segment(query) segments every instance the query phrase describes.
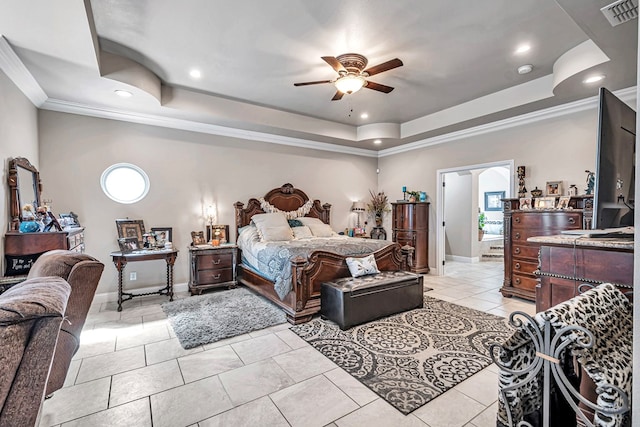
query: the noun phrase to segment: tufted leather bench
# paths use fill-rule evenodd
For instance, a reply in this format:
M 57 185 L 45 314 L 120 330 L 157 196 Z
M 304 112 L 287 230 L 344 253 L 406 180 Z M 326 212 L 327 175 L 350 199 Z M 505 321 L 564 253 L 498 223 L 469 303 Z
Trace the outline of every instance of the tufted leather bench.
M 338 324 L 342 330 L 347 329 L 353 326 L 404 311 L 423 307 L 423 276 L 405 271 L 384 271 L 378 274 L 355 278 L 349 277 L 322 283 L 321 288 L 321 316 Z

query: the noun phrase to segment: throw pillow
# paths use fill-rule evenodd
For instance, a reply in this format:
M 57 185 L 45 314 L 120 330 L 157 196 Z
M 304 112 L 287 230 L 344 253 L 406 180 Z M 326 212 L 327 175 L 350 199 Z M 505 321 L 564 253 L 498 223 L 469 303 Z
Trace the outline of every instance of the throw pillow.
M 305 226 L 300 226 L 296 227 L 292 227 L 291 229 L 293 232 L 295 240 L 296 239 L 306 238 L 310 238 L 314 236 L 313 235 L 309 227 Z
M 309 227 L 311 231 L 315 237 L 330 237 L 334 235 L 334 232 L 328 224 L 323 223 L 320 219 L 311 217 L 302 217 L 298 219 L 306 226 Z
M 276 213 L 257 214 L 252 217 L 252 221 L 256 226 L 262 242 L 277 241 L 288 241 L 293 239 L 293 234 L 284 214 L 281 211 Z
M 356 258 L 354 257 L 346 257 L 346 263 L 353 278 L 367 275 L 380 273 L 380 271 L 378 270 L 374 255 L 370 254 L 369 256 Z
M 303 223 L 297 219 L 289 219 L 288 221 L 290 228 L 299 227 L 303 226 Z

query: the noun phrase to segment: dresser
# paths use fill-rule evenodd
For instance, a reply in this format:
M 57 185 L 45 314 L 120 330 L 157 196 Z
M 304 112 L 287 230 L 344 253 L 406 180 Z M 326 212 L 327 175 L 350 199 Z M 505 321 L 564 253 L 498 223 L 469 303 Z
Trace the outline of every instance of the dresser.
M 84 238 L 84 227 L 67 229 L 63 231 L 47 232 L 21 233 L 17 231 L 9 231 L 4 235 L 5 270 L 4 274 L 7 276 L 26 275 L 37 258 L 43 253 L 51 250 L 60 249 L 69 250 L 83 253 L 85 249 Z
M 414 247 L 413 264 L 410 270 L 415 273 L 428 273 L 430 270 L 428 264 L 428 250 L 429 208 L 430 203 L 426 202 L 400 202 L 396 203 L 392 203 L 392 240 L 404 246 L 407 245 Z
M 519 199 L 503 199 L 504 223 L 504 278 L 503 285 L 500 291 L 506 297 L 516 296 L 532 301 L 536 301 L 536 292 L 537 278 L 534 273 L 537 269 L 540 243 L 528 242 L 527 239 L 534 236 L 545 236 L 558 234 L 563 230 L 584 228 L 590 224 L 591 212 L 591 197 L 582 197 L 572 197 L 569 203 L 571 209 L 559 210 L 547 209 L 543 210 L 529 209 L 519 209 Z
M 197 294 L 201 294 L 203 290 L 214 288 L 223 287 L 234 288 L 237 283 L 236 267 L 238 250 L 236 245 L 229 244 L 218 246 L 212 246 L 206 245 L 189 247 L 190 261 L 190 271 L 189 290 L 192 295 Z

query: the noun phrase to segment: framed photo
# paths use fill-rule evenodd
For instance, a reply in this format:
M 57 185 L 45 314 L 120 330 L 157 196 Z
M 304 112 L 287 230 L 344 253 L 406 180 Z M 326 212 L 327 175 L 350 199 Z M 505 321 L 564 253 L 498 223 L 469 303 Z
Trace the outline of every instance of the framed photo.
M 160 247 L 160 246 L 164 246 L 166 242 L 172 242 L 172 227 L 152 227 L 151 229 L 152 233 L 155 233 L 156 239 L 156 245 Z
M 118 239 L 120 250 L 123 254 L 130 253 L 135 250 L 139 249 L 139 242 L 137 238 L 138 237 L 124 237 Z
M 136 237 L 138 241 L 138 249 L 142 249 L 142 245 L 144 241 L 143 236 L 146 233 L 144 225 L 143 220 L 116 219 L 116 225 L 118 232 L 118 237 L 121 238 L 132 237 Z
M 520 198 L 519 201 L 519 207 L 521 210 L 525 210 L 532 209 L 532 200 L 530 197 L 526 197 L 524 198 Z
M 535 199 L 536 203 L 535 208 L 538 209 L 551 209 L 555 208 L 556 197 L 541 197 Z
M 491 192 L 484 192 L 484 211 L 502 211 L 502 204 L 501 199 L 505 198 L 505 191 L 495 191 Z
M 569 202 L 571 198 L 570 196 L 561 196 L 559 199 L 557 206 L 558 209 L 565 209 L 569 208 Z
M 207 226 L 207 238 L 206 242 L 210 242 L 215 239 L 220 241 L 220 243 L 224 243 L 228 242 L 229 236 L 229 225 L 214 225 L 210 226 Z
M 546 183 L 546 195 L 549 196 L 559 196 L 563 195 L 562 181 L 552 181 Z
M 203 245 L 207 243 L 204 236 L 204 232 L 202 231 L 192 231 L 191 233 L 192 241 L 192 245 L 196 246 L 197 245 Z

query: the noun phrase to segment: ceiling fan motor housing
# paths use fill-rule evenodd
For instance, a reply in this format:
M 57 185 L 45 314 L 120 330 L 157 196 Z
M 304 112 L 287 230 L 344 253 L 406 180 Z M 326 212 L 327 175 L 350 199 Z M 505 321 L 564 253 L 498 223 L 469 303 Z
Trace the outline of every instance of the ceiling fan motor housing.
M 355 53 L 347 53 L 337 56 L 336 58 L 343 66 L 347 71 L 352 73 L 359 74 L 364 70 L 367 65 L 368 61 L 365 56 Z M 342 75 L 347 73 L 341 72 Z

